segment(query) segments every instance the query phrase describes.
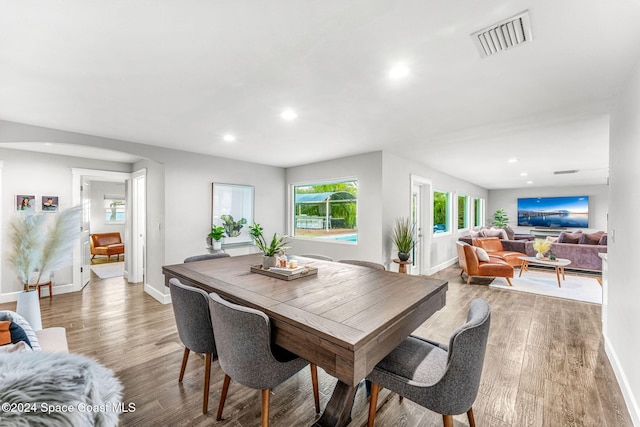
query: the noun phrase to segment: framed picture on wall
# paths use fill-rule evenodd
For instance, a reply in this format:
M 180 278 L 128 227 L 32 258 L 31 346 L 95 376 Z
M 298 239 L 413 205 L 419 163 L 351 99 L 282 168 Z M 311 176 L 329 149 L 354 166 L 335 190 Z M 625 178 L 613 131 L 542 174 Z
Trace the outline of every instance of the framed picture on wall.
M 223 244 L 253 242 L 249 234 L 248 226 L 253 224 L 253 216 L 254 186 L 218 183 L 212 183 L 212 225 L 221 226 L 225 229 Z
M 41 210 L 44 212 L 56 212 L 58 211 L 59 201 L 59 197 L 57 196 L 42 196 Z
M 20 194 L 16 196 L 16 209 L 19 211 L 35 211 L 35 195 L 24 195 Z

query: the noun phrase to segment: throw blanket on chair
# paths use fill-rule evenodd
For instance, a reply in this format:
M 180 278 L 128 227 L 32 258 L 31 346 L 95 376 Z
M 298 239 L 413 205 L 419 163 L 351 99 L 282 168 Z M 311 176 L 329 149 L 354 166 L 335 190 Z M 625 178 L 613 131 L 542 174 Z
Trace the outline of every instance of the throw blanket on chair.
M 47 426 L 51 427 L 74 426 L 93 426 L 106 427 L 118 425 L 118 418 L 121 411 L 122 386 L 111 370 L 91 359 L 77 354 L 33 352 L 34 353 L 12 353 L 0 355 L 0 402 L 4 403 L 0 411 L 0 424 L 20 427 L 25 426 Z M 72 412 L 58 409 L 62 407 L 72 408 Z M 29 405 L 26 409 L 23 405 Z

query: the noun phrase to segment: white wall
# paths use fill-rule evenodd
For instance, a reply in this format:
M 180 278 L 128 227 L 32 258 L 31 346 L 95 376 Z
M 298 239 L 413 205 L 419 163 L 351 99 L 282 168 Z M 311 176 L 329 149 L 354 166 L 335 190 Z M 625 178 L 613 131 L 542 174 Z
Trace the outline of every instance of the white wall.
M 211 182 L 218 182 L 251 185 L 255 187 L 254 217 L 268 231 L 272 230 L 283 233 L 285 228 L 285 173 L 283 168 L 269 166 L 192 153 L 118 140 L 4 121 L 0 120 L 0 142 L 49 142 L 91 146 L 134 154 L 146 159 L 135 164 L 134 169 L 147 168 L 147 263 L 145 271 L 145 290 L 162 302 L 169 302 L 169 290 L 164 286 L 163 265 L 180 263 L 188 256 L 205 252 L 205 240 L 211 226 Z M 76 167 L 91 168 L 91 161 Z
M 411 175 L 418 175 L 431 181 L 434 190 L 449 192 L 453 193 L 453 199 L 457 200 L 457 195 L 487 199 L 487 190 L 475 185 L 430 168 L 413 160 L 385 152 L 383 165 L 384 205 L 383 225 L 384 241 L 384 255 L 385 259 L 395 258 L 395 250 L 391 242 L 391 236 L 394 222 L 397 217 L 406 217 L 410 216 L 411 191 Z M 461 235 L 468 234 L 468 231 L 460 232 L 455 229 L 457 222 L 457 203 L 453 203 L 452 208 L 454 215 L 452 232 L 433 236 L 431 240 L 429 266 L 432 273 L 453 264 L 457 261 L 457 253 L 455 243 Z M 432 215 L 431 209 L 426 215 Z M 397 272 L 397 266 L 392 268 Z M 432 230 L 424 230 L 425 233 Z
M 636 68 L 627 85 L 623 88 L 611 115 L 610 147 L 609 216 L 608 261 L 609 265 L 607 305 L 607 324 L 604 333 L 606 350 L 617 376 L 635 425 L 640 427 L 640 365 L 639 361 L 640 347 L 640 334 L 638 330 L 640 323 L 640 311 L 637 306 L 640 301 L 640 289 L 634 266 L 638 261 L 638 244 L 640 237 L 636 205 L 640 197 L 640 86 L 640 68 Z
M 319 240 L 308 240 L 292 238 L 291 248 L 288 252 L 295 254 L 311 253 L 328 255 L 336 259 L 355 259 L 366 260 L 379 263 L 386 263 L 382 256 L 382 208 L 383 204 L 382 193 L 382 152 L 376 152 L 289 168 L 286 171 L 286 182 L 288 190 L 293 185 L 348 179 L 358 179 L 358 241 L 356 245 L 352 244 Z
M 125 224 L 109 224 L 106 222 L 105 215 L 104 201 L 105 195 L 110 196 L 121 196 L 124 200 L 125 192 L 124 183 L 99 181 L 91 181 L 89 186 L 90 202 L 90 229 L 91 233 L 119 232 L 124 242 L 125 231 Z
M 16 194 L 29 194 L 36 195 L 36 202 L 43 195 L 59 196 L 59 206 L 61 210 L 71 207 L 72 194 L 71 179 L 71 168 L 88 168 L 109 170 L 121 172 L 129 172 L 131 165 L 123 163 L 101 161 L 7 149 L 0 148 L 0 159 L 3 163 L 2 172 L 2 184 L 0 192 L 2 203 L 0 207 L 0 234 L 2 241 L 3 262 L 0 266 L 0 302 L 14 300 L 17 292 L 22 291 L 22 285 L 18 280 L 14 271 L 6 262 L 6 254 L 9 250 L 7 237 L 8 231 L 8 222 L 15 213 L 14 201 Z M 72 270 L 70 266 L 55 272 L 54 287 L 72 284 Z
M 499 190 L 490 190 L 486 218 L 489 224 L 493 219 L 493 213 L 500 208 L 504 208 L 509 218 L 509 225 L 518 233 L 528 234 L 533 227 L 517 227 L 517 198 L 577 196 L 589 195 L 589 227 L 582 230 L 588 232 L 603 231 L 607 230 L 608 197 L 609 189 L 607 185 L 590 185 L 588 186 L 574 186 L 543 188 L 523 188 Z

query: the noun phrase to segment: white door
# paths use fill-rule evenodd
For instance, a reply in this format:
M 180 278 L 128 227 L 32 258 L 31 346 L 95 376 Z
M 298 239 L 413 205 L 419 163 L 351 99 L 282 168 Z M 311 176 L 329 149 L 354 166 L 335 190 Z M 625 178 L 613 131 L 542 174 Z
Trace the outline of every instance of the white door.
M 81 248 L 81 286 L 83 287 L 87 285 L 90 280 L 90 266 L 91 262 L 90 243 L 90 207 L 91 203 L 90 194 L 90 182 L 83 176 L 80 190 L 82 210 L 82 227 L 80 240 Z
M 431 203 L 431 181 L 412 174 L 411 181 L 411 219 L 414 226 L 414 231 L 417 243 L 413 250 L 412 259 L 412 264 L 409 269 L 409 273 L 415 275 L 428 274 L 430 267 L 431 229 L 431 209 L 429 208 Z
M 134 172 L 132 176 L 129 195 L 127 203 L 130 208 L 127 211 L 131 226 L 131 235 L 126 247 L 129 254 L 128 277 L 128 281 L 134 283 L 144 282 L 145 254 L 146 228 L 146 169 L 138 171 Z

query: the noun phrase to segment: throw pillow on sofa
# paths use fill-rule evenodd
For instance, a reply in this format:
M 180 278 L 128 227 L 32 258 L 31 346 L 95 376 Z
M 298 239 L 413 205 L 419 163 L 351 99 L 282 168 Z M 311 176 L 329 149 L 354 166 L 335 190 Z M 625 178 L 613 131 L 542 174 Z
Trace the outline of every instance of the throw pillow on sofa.
M 606 246 L 607 244 L 607 233 L 604 233 L 600 238 L 598 245 L 601 245 Z
M 582 235 L 583 234 L 581 230 L 572 233 L 566 232 L 561 232 L 558 238 L 557 244 L 558 243 L 566 243 L 577 244 L 579 241 Z
M 598 245 L 603 232 L 599 232 L 591 234 L 587 233 L 583 233 L 578 242 L 578 244 L 597 245 Z
M 474 246 L 473 248 L 475 251 L 479 261 L 487 262 L 491 260 L 490 259 L 488 253 L 483 248 L 477 247 Z
M 30 344 L 31 348 L 35 351 L 42 351 L 38 341 L 37 337 L 30 324 L 23 317 L 16 313 L 12 311 L 7 310 L 5 311 L 0 311 L 0 320 L 9 320 L 15 323 L 21 327 L 26 335 Z

